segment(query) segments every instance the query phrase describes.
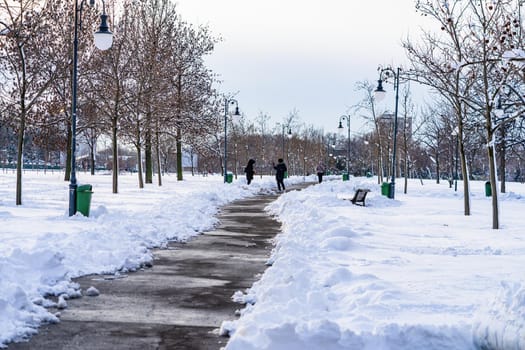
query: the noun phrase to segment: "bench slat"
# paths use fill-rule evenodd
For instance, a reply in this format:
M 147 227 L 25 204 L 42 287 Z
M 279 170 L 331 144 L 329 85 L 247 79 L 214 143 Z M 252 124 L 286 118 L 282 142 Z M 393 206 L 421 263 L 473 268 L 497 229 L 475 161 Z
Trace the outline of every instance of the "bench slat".
M 365 206 L 365 201 L 367 193 L 371 191 L 368 189 L 357 189 L 354 195 L 354 196 L 351 200 L 351 201 L 353 204 Z

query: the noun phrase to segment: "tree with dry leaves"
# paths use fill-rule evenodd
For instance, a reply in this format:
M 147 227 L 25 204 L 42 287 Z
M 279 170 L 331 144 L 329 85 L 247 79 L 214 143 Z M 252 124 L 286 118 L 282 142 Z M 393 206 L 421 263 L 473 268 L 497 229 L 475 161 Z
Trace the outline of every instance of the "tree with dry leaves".
M 17 132 L 17 140 L 16 163 L 17 170 L 16 189 L 16 205 L 22 205 L 22 178 L 24 146 L 27 128 L 34 124 L 36 119 L 42 112 L 42 104 L 38 104 L 43 98 L 49 86 L 61 71 L 57 65 L 57 58 L 59 46 L 56 41 L 50 39 L 50 22 L 53 22 L 54 15 L 50 1 L 22 0 L 16 2 L 4 0 L 0 2 L 0 69 L 3 81 L 0 91 L 1 114 Z
M 431 87 L 452 107 L 459 134 L 462 175 L 464 181 L 465 215 L 470 215 L 470 203 L 468 187 L 468 172 L 464 147 L 465 127 L 468 119 L 473 119 L 484 128 L 485 135 L 490 184 L 492 192 L 492 207 L 493 229 L 499 229 L 499 216 L 495 155 L 495 134 L 507 121 L 497 124 L 494 116 L 495 102 L 503 83 L 511 75 L 511 71 L 501 64 L 506 40 L 502 40 L 505 28 L 504 24 L 520 1 L 510 0 L 484 1 L 454 1 L 420 0 L 415 7 L 423 14 L 436 20 L 441 30 L 437 33 L 429 31 L 424 33 L 423 38 L 416 43 L 406 39 L 404 46 L 413 65 L 412 79 Z

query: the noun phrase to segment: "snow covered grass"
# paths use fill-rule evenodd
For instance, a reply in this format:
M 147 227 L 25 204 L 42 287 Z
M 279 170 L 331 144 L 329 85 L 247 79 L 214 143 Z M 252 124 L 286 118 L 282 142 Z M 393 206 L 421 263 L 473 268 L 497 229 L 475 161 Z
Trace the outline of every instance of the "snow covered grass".
M 68 216 L 68 183 L 63 180 L 63 172 L 36 172 L 26 171 L 23 176 L 23 206 L 15 206 L 15 174 L 11 171 L 0 173 L 0 223 L 2 227 L 2 243 L 0 247 L 0 346 L 35 333 L 42 322 L 59 322 L 57 316 L 49 311 L 48 307 L 57 305 L 50 296 L 61 296 L 62 308 L 66 299 L 81 296 L 77 285 L 71 282 L 72 278 L 82 275 L 100 273 L 120 273 L 135 270 L 152 262 L 151 248 L 164 246 L 169 240 L 185 240 L 213 227 L 218 222 L 214 216 L 220 206 L 236 199 L 252 195 L 276 187 L 274 177 L 256 178 L 249 187 L 242 176 L 231 184 L 224 184 L 222 176 L 194 177 L 185 173 L 185 181 L 178 182 L 175 175 L 164 175 L 162 188 L 155 183 L 139 189 L 136 175 L 124 174 L 119 177 L 119 194 L 112 194 L 111 174 L 98 174 L 94 176 L 84 173 L 77 174 L 79 184 L 93 184 L 93 189 L 90 216 L 86 218 L 79 213 L 72 217 Z M 290 178 L 287 183 L 300 182 L 303 178 Z
M 235 298 L 248 303 L 239 321 L 225 321 L 222 326 L 223 332 L 232 334 L 226 350 L 270 349 L 274 350 L 315 349 L 504 349 L 525 350 L 525 235 L 523 221 L 525 205 L 525 185 L 513 183 L 508 184 L 508 193 L 500 195 L 501 230 L 492 230 L 491 201 L 484 193 L 483 182 L 472 182 L 472 216 L 463 216 L 463 196 L 443 183 L 410 181 L 407 195 L 402 193 L 402 185 L 398 183 L 395 201 L 380 195 L 380 188 L 373 179 L 352 179 L 348 182 L 336 181 L 325 182 L 302 191 L 287 193 L 267 208 L 283 223 L 283 232 L 277 237 L 271 266 L 257 283 L 242 296 L 237 293 Z M 351 198 L 356 188 L 370 188 L 366 207 L 355 206 L 342 198 Z
M 500 195 L 500 230 L 491 230 L 491 201 L 484 193 L 484 182 L 472 182 L 472 215 L 464 217 L 461 184 L 457 193 L 445 183 L 410 181 L 408 194 L 403 194 L 402 181 L 398 181 L 395 201 L 382 196 L 375 179 L 355 178 L 343 182 L 339 177 L 329 177 L 326 181 L 303 190 L 285 193 L 266 209 L 282 223 L 282 232 L 276 239 L 269 267 L 251 289 L 236 292 L 233 299 L 246 303 L 239 320 L 225 320 L 220 330 L 231 335 L 226 350 L 269 349 L 273 350 L 406 349 L 490 349 L 525 350 L 525 235 L 523 221 L 525 205 L 525 184 L 507 184 L 508 193 Z M 185 181 L 177 182 L 174 175 L 164 176 L 162 188 L 154 184 L 138 189 L 136 174 L 119 177 L 119 194 L 111 194 L 111 175 L 78 174 L 80 184 L 91 183 L 94 191 L 90 217 L 68 216 L 68 183 L 63 181 L 63 173 L 25 172 L 22 206 L 15 206 L 15 175 L 11 172 L 0 174 L 0 223 L 2 227 L 2 244 L 0 248 L 0 346 L 35 333 L 42 322 L 59 322 L 48 306 L 67 307 L 67 299 L 86 295 L 70 280 L 77 276 L 94 273 L 119 273 L 136 270 L 152 262 L 151 247 L 163 247 L 169 240 L 185 240 L 213 227 L 217 222 L 215 216 L 219 207 L 231 201 L 275 188 L 275 178 L 257 176 L 249 187 L 242 178 L 225 185 L 221 176 L 195 177 L 185 174 Z M 365 207 L 353 205 L 349 200 L 357 188 L 370 188 Z M 288 184 L 305 181 L 302 177 L 286 179 Z

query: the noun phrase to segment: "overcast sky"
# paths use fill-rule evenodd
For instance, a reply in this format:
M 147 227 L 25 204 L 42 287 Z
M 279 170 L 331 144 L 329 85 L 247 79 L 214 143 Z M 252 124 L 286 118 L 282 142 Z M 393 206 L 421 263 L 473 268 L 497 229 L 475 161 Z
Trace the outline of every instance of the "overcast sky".
M 349 113 L 349 108 L 363 98 L 361 93 L 355 90 L 356 82 L 366 80 L 375 82 L 378 78 L 377 66 L 391 64 L 395 67 L 406 64 L 405 55 L 400 43 L 408 35 L 415 38 L 420 36 L 419 32 L 424 18 L 415 12 L 413 0 L 242 0 L 176 0 L 179 12 L 185 21 L 200 25 L 208 25 L 214 35 L 219 35 L 223 38 L 207 61 L 209 66 L 223 81 L 219 91 L 226 93 L 237 93 L 236 98 L 243 113 L 252 120 L 261 112 L 269 114 L 272 124 L 283 120 L 292 110 L 296 109 L 302 122 L 324 128 L 325 132 L 334 132 L 341 115 Z M 364 127 L 358 117 L 351 115 L 352 135 L 362 132 Z M 385 87 L 393 97 L 392 84 Z

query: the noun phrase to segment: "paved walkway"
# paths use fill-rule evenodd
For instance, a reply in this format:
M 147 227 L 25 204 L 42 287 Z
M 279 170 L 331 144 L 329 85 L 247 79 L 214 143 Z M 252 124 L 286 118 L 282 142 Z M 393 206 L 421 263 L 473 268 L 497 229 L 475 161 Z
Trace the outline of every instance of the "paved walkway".
M 216 334 L 223 320 L 234 320 L 236 310 L 243 306 L 231 301 L 231 297 L 236 291 L 248 289 L 266 268 L 265 264 L 272 247 L 270 240 L 280 231 L 280 225 L 264 212 L 264 207 L 278 196 L 267 194 L 234 202 L 222 208 L 219 218 L 221 223 L 217 229 L 199 236 L 186 243 L 172 243 L 168 249 L 154 250 L 154 266 L 118 279 L 113 276 L 87 276 L 76 280 L 84 291 L 92 285 L 102 293 L 96 297 L 84 297 L 68 301 L 68 308 L 61 311 L 61 323 L 42 326 L 37 334 L 28 342 L 9 344 L 8 350 L 46 349 L 60 350 L 91 349 L 95 350 L 200 349 L 220 349 L 229 340 Z

